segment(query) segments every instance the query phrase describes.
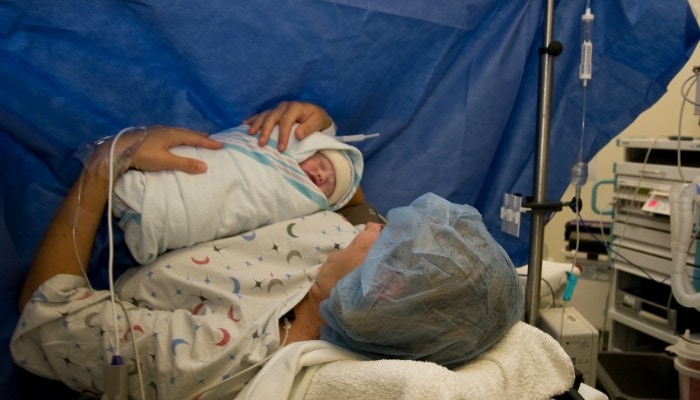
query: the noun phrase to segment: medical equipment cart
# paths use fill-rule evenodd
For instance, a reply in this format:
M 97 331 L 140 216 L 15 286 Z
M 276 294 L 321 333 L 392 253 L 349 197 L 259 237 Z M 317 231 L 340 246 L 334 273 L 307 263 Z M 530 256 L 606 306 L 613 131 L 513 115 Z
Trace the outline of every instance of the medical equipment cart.
M 666 346 L 677 341 L 678 333 L 689 329 L 694 332 L 700 332 L 700 312 L 679 305 L 672 296 L 669 276 L 672 268 L 668 193 L 672 185 L 689 182 L 700 173 L 700 138 L 681 140 L 670 138 L 619 138 L 617 144 L 624 149 L 624 161 L 614 164 L 614 180 L 597 181 L 593 186 L 594 210 L 602 214 L 611 214 L 613 219 L 610 247 L 612 263 L 612 284 L 607 316 L 612 321 L 608 344 L 608 351 L 645 352 L 663 352 Z M 595 207 L 597 185 L 613 182 L 613 209 L 601 211 Z M 698 265 L 698 254 L 693 247 L 688 254 L 687 266 Z

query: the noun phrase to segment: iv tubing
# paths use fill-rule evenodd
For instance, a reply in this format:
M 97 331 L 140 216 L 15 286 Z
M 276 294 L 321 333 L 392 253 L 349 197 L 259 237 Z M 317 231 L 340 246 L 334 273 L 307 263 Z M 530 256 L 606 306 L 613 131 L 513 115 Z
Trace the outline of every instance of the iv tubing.
M 114 323 L 115 337 L 115 355 L 120 355 L 120 349 L 116 308 L 116 303 L 114 287 L 113 264 L 114 250 L 112 221 L 111 214 L 112 207 L 114 162 L 114 152 L 117 141 L 122 134 L 129 131 L 130 127 L 121 131 L 116 135 L 111 144 L 109 156 L 108 185 L 108 203 L 107 208 L 110 214 L 107 219 L 108 225 L 108 236 L 109 252 L 108 263 L 109 285 L 110 296 L 112 305 L 112 311 Z
M 592 77 L 592 50 L 591 35 L 592 37 L 591 27 L 594 17 L 590 9 L 590 0 L 585 11 L 581 18 L 582 22 L 582 34 L 583 38 L 579 76 L 582 82 L 582 118 L 579 150 L 577 163 L 571 169 L 571 183 L 575 188 L 577 192 L 577 205 L 580 195 L 580 189 L 586 182 L 588 175 L 587 165 L 583 159 L 583 151 L 587 102 L 587 83 Z
M 76 259 L 78 263 L 89 290 L 89 292 L 93 292 L 94 290 L 90 282 L 88 275 L 81 259 L 78 252 L 76 235 L 77 229 L 77 222 L 79 214 L 80 208 L 80 204 L 82 199 L 83 183 L 83 174 L 80 174 L 78 191 L 77 198 L 77 206 L 73 217 L 72 236 L 72 240 L 73 250 L 76 256 Z
M 576 246 L 574 250 L 574 255 L 570 270 L 567 274 L 567 286 L 563 297 L 562 314 L 560 322 L 560 338 L 563 338 L 563 331 L 564 317 L 566 306 L 570 300 L 577 282 L 577 278 L 574 274 L 574 270 L 577 264 L 579 249 L 580 225 L 581 218 L 579 206 L 581 195 L 581 187 L 586 183 L 588 175 L 587 165 L 584 161 L 583 156 L 583 149 L 585 132 L 587 83 L 592 77 L 592 44 L 591 40 L 592 34 L 591 27 L 594 17 L 590 9 L 590 0 L 588 0 L 585 12 L 581 17 L 582 25 L 582 34 L 581 61 L 579 71 L 579 77 L 582 82 L 582 106 L 580 143 L 577 162 L 571 167 L 571 183 L 575 189 L 574 210 L 577 215 L 576 232 Z
M 122 130 L 115 136 L 110 146 L 109 158 L 107 207 L 109 218 L 107 218 L 108 228 L 108 238 L 109 250 L 108 265 L 109 287 L 114 324 L 115 338 L 115 355 L 120 355 L 120 350 L 116 306 L 117 301 L 114 289 L 114 277 L 113 268 L 114 250 L 113 227 L 111 215 L 112 211 L 113 183 L 114 184 L 115 163 L 129 157 L 137 149 L 148 134 L 148 130 L 143 127 L 136 128 L 130 127 Z M 114 151 L 118 140 L 123 134 L 132 132 L 143 129 L 144 133 L 137 139 L 137 141 L 128 148 L 120 155 L 119 159 L 115 160 Z M 123 164 L 117 167 L 122 168 Z

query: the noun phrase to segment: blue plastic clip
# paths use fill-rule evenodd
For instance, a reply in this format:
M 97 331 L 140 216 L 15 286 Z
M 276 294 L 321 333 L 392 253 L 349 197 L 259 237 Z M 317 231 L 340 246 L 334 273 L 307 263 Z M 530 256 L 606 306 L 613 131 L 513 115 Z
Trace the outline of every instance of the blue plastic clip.
M 573 294 L 574 289 L 578 281 L 578 276 L 568 271 L 566 272 L 567 276 L 567 283 L 563 296 L 563 300 L 567 302 L 570 301 L 571 298 Z

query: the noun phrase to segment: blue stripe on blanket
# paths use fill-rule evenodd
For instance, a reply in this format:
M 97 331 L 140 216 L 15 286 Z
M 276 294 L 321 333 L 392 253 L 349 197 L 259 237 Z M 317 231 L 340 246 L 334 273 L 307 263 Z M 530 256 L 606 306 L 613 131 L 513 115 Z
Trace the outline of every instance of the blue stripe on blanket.
M 244 132 L 234 129 L 226 131 L 226 135 L 217 134 L 215 139 L 223 142 L 225 148 L 235 150 L 247 155 L 260 163 L 278 171 L 287 182 L 298 191 L 317 204 L 322 208 L 328 207 L 327 199 L 300 168 L 298 163 L 291 157 L 280 153 L 276 150 L 276 140 L 270 140 L 267 146 L 259 146 L 256 139 Z
M 120 223 L 121 225 L 125 225 L 130 222 L 132 221 L 136 223 L 137 225 L 141 226 L 141 214 L 136 212 L 132 210 L 133 211 L 123 211 L 122 217 L 120 219 Z

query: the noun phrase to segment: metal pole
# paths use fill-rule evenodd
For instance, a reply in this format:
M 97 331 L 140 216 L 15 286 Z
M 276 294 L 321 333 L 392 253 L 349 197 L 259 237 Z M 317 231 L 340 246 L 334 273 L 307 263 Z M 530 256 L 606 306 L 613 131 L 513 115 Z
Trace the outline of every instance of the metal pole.
M 553 69 L 553 58 L 561 52 L 561 44 L 552 42 L 553 30 L 554 0 L 546 0 L 545 18 L 543 24 L 543 45 L 540 56 L 539 92 L 538 105 L 536 163 L 533 190 L 533 202 L 537 204 L 546 202 L 548 158 L 550 129 L 551 92 Z M 546 210 L 533 210 L 531 216 L 530 253 L 525 298 L 525 322 L 535 326 L 539 317 L 539 306 L 544 240 L 544 231 L 546 216 Z

